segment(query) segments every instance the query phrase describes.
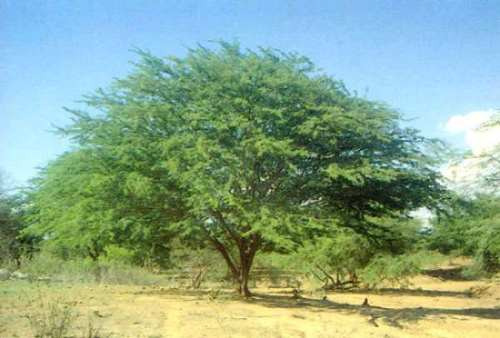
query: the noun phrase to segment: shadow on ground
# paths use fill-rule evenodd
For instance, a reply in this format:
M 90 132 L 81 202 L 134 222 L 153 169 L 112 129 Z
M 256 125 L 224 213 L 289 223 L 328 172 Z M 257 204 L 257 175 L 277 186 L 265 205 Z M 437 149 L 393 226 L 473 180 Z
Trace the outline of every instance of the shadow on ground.
M 446 268 L 432 269 L 424 270 L 422 273 L 425 275 L 443 280 L 456 281 L 464 281 L 471 280 L 470 278 L 464 277 L 463 272 L 464 268 L 462 267 L 455 267 L 453 268 Z
M 474 297 L 473 293 L 469 291 L 456 291 L 436 290 L 418 289 L 396 288 L 367 289 L 357 288 L 359 289 L 334 290 L 335 293 L 360 294 L 387 295 L 412 296 L 439 297 L 450 297 L 467 298 Z M 286 294 L 291 293 L 288 291 L 278 291 L 277 294 Z
M 257 294 L 252 298 L 247 301 L 265 306 L 280 308 L 302 308 L 306 307 L 312 309 L 327 309 L 360 314 L 365 315 L 370 317 L 369 322 L 378 327 L 376 320 L 380 319 L 393 326 L 402 327 L 402 323 L 421 320 L 429 316 L 462 316 L 475 317 L 489 319 L 500 319 L 500 308 L 464 308 L 460 309 L 440 308 L 426 308 L 422 307 L 412 308 L 389 308 L 377 306 L 367 306 L 333 302 L 329 300 L 321 300 L 306 298 L 293 299 L 290 295 L 275 295 Z
M 424 307 L 408 308 L 393 308 L 378 306 L 368 306 L 334 302 L 327 299 L 316 299 L 304 297 L 294 298 L 291 292 L 285 294 L 264 294 L 256 293 L 251 298 L 243 300 L 247 303 L 260 305 L 275 308 L 307 308 L 312 311 L 333 310 L 349 313 L 356 313 L 367 316 L 369 322 L 376 326 L 379 319 L 385 322 L 389 325 L 401 328 L 404 323 L 421 320 L 430 316 L 445 317 L 456 316 L 473 317 L 487 319 L 500 319 L 500 307 L 488 308 L 428 308 Z M 201 299 L 223 301 L 242 301 L 241 297 L 237 295 L 231 290 L 218 290 L 215 296 L 212 291 L 206 290 L 163 289 L 140 291 L 136 294 L 161 296 L 183 296 L 185 301 Z M 455 296 L 466 297 L 469 293 L 461 292 L 426 290 L 394 289 L 383 289 L 376 292 L 368 290 L 348 291 L 352 293 L 378 293 L 406 294 L 428 296 Z

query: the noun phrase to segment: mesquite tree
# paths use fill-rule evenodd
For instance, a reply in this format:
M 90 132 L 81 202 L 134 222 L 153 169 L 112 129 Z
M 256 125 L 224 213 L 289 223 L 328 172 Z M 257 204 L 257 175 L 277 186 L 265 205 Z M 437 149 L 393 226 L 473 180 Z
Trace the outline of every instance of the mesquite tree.
M 401 127 L 399 114 L 385 105 L 351 95 L 342 83 L 320 73 L 306 57 L 271 49 L 243 50 L 236 44 L 221 42 L 215 50 L 200 47 L 190 50 L 184 58 L 160 58 L 139 50 L 140 59 L 130 76 L 115 81 L 111 87 L 84 98 L 88 110 L 70 110 L 75 122 L 60 130 L 75 141 L 75 150 L 88 157 L 93 164 L 83 171 L 92 187 L 82 192 L 89 200 L 90 214 L 94 202 L 96 212 L 105 212 L 106 220 L 101 226 L 123 233 L 129 226 L 149 234 L 163 231 L 191 243 L 203 241 L 213 246 L 221 255 L 233 276 L 241 294 L 249 296 L 248 282 L 253 260 L 259 250 L 292 250 L 304 240 L 326 232 L 332 225 L 348 227 L 375 240 L 391 231 L 374 221 L 379 217 L 395 216 L 436 201 L 442 189 L 438 182 L 439 177 L 424 149 L 429 140 L 421 137 L 416 130 Z M 55 217 L 47 217 L 43 228 L 56 234 L 61 222 Z M 74 222 L 88 221 L 88 215 L 76 211 L 71 216 Z M 69 196 L 55 193 L 51 195 L 53 205 Z M 50 183 L 41 178 L 40 190 L 49 189 Z

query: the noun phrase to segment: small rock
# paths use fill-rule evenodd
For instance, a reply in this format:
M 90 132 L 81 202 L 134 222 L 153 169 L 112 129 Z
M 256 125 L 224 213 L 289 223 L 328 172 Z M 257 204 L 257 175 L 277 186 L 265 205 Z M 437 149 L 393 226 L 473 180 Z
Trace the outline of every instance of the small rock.
M 28 279 L 28 274 L 23 273 L 19 271 L 16 271 L 11 274 L 12 279 L 13 278 L 18 279 Z
M 110 317 L 112 315 L 110 314 L 103 314 L 98 311 L 99 310 L 94 310 L 94 315 L 100 318 Z
M 9 271 L 5 269 L 0 269 L 0 281 L 4 281 L 9 279 L 11 275 Z
M 52 278 L 48 277 L 40 276 L 42 277 L 38 277 L 37 280 L 40 281 L 51 281 L 51 279 Z
M 94 315 L 96 315 L 98 317 L 102 318 L 105 316 L 98 311 L 99 310 L 94 310 Z

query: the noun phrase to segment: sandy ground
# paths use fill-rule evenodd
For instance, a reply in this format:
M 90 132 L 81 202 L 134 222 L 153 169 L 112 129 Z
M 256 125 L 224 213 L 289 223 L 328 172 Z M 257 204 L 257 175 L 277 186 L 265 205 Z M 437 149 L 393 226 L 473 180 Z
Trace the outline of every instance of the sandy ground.
M 330 337 L 500 337 L 500 281 L 467 281 L 421 276 L 413 280 L 413 287 L 408 289 L 386 289 L 375 292 L 362 291 L 328 293 L 324 299 L 325 293 L 305 292 L 300 299 L 294 299 L 290 289 L 255 288 L 255 297 L 249 300 L 242 300 L 227 292 L 175 290 L 157 287 L 94 285 L 66 285 L 62 284 L 38 285 L 27 282 L 12 281 L 0 282 L 0 337 L 33 337 L 33 330 L 26 316 L 35 316 L 41 308 L 40 303 L 64 305 L 76 316 L 69 337 L 82 337 L 88 329 L 89 323 L 100 330 L 100 337 Z M 366 297 L 370 306 L 361 306 Z

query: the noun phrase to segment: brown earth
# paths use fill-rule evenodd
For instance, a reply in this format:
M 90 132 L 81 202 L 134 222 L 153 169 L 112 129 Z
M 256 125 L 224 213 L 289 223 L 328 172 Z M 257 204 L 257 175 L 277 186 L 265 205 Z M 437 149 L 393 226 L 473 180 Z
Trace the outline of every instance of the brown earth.
M 194 291 L 162 288 L 157 286 L 152 287 L 104 285 L 68 285 L 62 284 L 38 285 L 27 282 L 15 281 L 0 282 L 0 337 L 33 337 L 33 329 L 26 316 L 40 316 L 40 311 L 47 311 L 47 304 L 63 305 L 76 315 L 69 337 L 82 337 L 90 324 L 100 329 L 101 337 L 320 337 L 500 337 L 500 282 L 496 280 L 470 281 L 454 278 L 452 269 L 438 269 L 413 279 L 413 287 L 405 289 L 383 289 L 378 291 L 332 292 L 326 294 L 318 292 L 304 292 L 298 300 L 294 298 L 290 289 L 256 288 L 253 299 L 245 300 L 237 298 L 229 291 Z M 369 306 L 363 306 L 364 298 L 368 299 Z

